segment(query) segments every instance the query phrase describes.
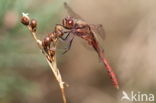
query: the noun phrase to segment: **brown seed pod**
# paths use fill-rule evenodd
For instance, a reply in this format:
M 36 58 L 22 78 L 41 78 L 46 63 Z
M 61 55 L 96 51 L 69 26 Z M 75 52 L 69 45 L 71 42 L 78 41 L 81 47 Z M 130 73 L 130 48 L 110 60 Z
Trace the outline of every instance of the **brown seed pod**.
M 42 46 L 45 48 L 49 47 L 50 48 L 51 41 L 52 41 L 50 37 L 47 36 L 47 38 L 46 36 L 42 42 Z
M 51 62 L 54 61 L 55 51 L 56 50 L 49 49 L 48 54 L 50 56 L 51 60 Z
M 55 27 L 55 30 L 54 30 L 57 36 L 62 36 L 63 35 L 63 31 L 64 29 L 62 25 L 58 25 L 58 23 Z
M 25 26 L 29 25 L 30 21 L 29 17 L 23 16 L 22 15 L 21 22 L 21 23 L 25 25 Z
M 53 32 L 52 32 L 48 34 L 48 37 L 52 38 L 50 39 L 55 39 L 56 37 L 55 33 Z
M 35 19 L 32 19 L 30 23 L 30 25 L 33 31 L 34 29 L 36 32 L 37 22 Z
M 49 54 L 52 58 L 55 54 L 55 51 L 50 49 L 49 52 Z

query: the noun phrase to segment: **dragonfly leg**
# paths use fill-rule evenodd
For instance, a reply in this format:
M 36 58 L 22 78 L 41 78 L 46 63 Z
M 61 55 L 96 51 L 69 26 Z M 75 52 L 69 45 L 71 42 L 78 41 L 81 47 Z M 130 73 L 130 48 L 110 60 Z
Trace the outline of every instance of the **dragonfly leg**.
M 64 54 L 68 52 L 71 48 L 71 47 L 74 37 L 69 41 L 67 48 L 66 46 L 64 53 L 63 51 L 63 55 Z
M 71 33 L 72 32 L 68 32 L 67 36 L 64 38 L 62 36 L 60 37 L 63 41 L 67 40 L 67 39 Z M 66 31 L 65 33 L 67 33 Z

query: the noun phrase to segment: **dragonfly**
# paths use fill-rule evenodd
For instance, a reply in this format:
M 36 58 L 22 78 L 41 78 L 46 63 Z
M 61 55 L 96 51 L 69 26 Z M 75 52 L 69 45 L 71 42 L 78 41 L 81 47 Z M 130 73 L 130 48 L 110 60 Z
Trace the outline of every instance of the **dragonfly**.
M 53 33 L 48 36 L 47 35 L 48 39 L 46 37 L 43 42 L 43 43 L 46 48 L 45 49 L 49 48 L 50 43 L 45 45 L 44 43 L 46 39 L 50 41 L 54 40 L 49 38 L 59 38 L 64 41 L 66 41 L 68 45 L 67 46 L 64 52 L 64 54 L 70 50 L 73 41 L 75 36 L 77 36 L 83 39 L 88 42 L 89 45 L 95 50 L 98 55 L 100 59 L 103 63 L 105 67 L 106 71 L 107 69 L 108 74 L 110 77 L 114 86 L 115 86 L 118 90 L 119 86 L 118 80 L 115 73 L 110 65 L 108 61 L 105 57 L 104 52 L 97 39 L 97 38 L 99 34 L 101 38 L 104 38 L 105 36 L 104 30 L 102 25 L 100 24 L 96 25 L 92 24 L 88 24 L 87 22 L 71 9 L 71 7 L 65 2 L 64 4 L 65 10 L 66 8 L 69 13 L 71 15 L 66 17 L 62 20 L 62 24 L 58 24 L 56 25 Z
M 96 25 L 92 24 L 88 24 L 84 19 L 71 9 L 71 8 L 65 1 L 64 6 L 70 15 L 70 16 L 67 17 L 62 20 L 62 25 L 65 29 L 69 30 L 69 31 L 67 35 L 63 40 L 65 40 L 69 37 L 67 36 L 74 34 L 72 35 L 77 36 L 83 39 L 88 42 L 89 45 L 93 47 L 93 48 L 97 53 L 100 59 L 103 63 L 105 67 L 106 71 L 107 69 L 108 74 L 110 77 L 114 86 L 115 86 L 118 90 L 119 86 L 118 80 L 115 73 L 109 63 L 104 54 L 104 52 L 102 48 L 100 47 L 97 37 L 97 35 L 100 35 L 101 38 L 104 38 L 105 37 L 105 33 L 102 25 L 100 24 Z M 69 46 L 66 52 L 70 49 L 72 41 L 73 41 L 73 37 L 69 43 Z

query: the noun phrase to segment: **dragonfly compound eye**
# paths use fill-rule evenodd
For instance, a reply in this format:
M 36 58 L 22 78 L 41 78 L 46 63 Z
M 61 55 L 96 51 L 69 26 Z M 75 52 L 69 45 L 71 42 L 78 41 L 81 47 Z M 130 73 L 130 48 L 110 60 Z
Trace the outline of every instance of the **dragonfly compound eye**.
M 67 23 L 69 28 L 72 28 L 74 23 L 73 24 L 73 20 L 69 20 L 68 23 Z
M 71 29 L 73 26 L 74 25 L 73 18 L 69 17 L 68 17 L 64 19 L 63 20 L 63 26 L 68 29 Z

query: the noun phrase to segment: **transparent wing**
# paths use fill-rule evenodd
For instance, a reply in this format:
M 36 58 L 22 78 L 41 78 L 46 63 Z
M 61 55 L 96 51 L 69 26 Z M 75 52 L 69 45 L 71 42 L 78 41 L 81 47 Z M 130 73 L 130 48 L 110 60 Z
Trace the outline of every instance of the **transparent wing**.
M 91 29 L 98 35 L 100 36 L 100 38 L 104 40 L 105 38 L 105 31 L 102 24 L 96 24 L 98 25 L 92 24 L 90 24 Z
M 70 16 L 75 18 L 78 19 L 84 20 L 82 17 L 72 10 L 72 9 L 65 1 L 64 3 L 64 7 L 67 11 Z
M 100 24 L 94 25 L 96 24 L 89 24 L 91 28 L 91 29 L 94 33 L 94 35 L 96 38 L 98 42 L 103 43 L 103 41 L 105 38 L 105 32 L 103 26 Z M 79 20 L 85 21 L 81 16 L 74 11 L 72 9 L 68 4 L 69 3 L 64 2 L 64 7 L 67 11 L 70 16 L 76 18 L 77 19 L 81 19 Z M 85 46 L 88 50 L 89 49 L 91 48 L 86 45 L 85 44 L 83 41 L 84 48 Z
M 105 39 L 105 32 L 102 24 L 96 24 L 98 25 L 92 24 L 90 24 L 91 29 L 94 30 L 95 33 L 101 37 L 99 38 Z M 85 21 L 82 17 L 72 10 L 72 8 L 65 2 L 64 1 L 64 6 L 70 16 L 75 18 L 78 19 Z

